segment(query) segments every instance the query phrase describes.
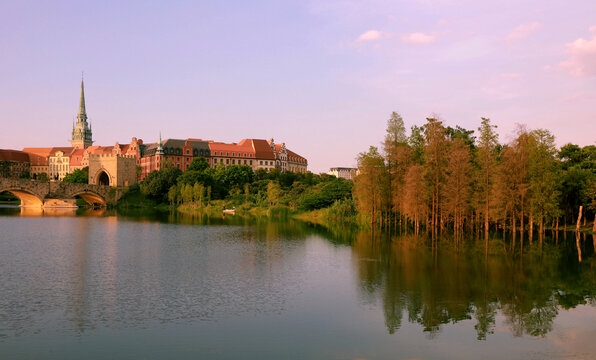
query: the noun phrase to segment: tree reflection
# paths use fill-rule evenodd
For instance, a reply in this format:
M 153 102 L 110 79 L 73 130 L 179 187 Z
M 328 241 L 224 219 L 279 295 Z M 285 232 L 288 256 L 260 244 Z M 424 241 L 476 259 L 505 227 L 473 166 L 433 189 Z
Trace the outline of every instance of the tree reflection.
M 583 250 L 584 262 L 578 263 L 576 245 L 548 239 L 541 247 L 539 243 L 527 246 L 522 253 L 507 253 L 507 244 L 501 239 L 493 239 L 490 243 L 501 244 L 489 250 L 489 256 L 485 259 L 483 242 L 468 241 L 467 245 L 454 247 L 451 242 L 439 242 L 438 250 L 427 246 L 425 237 L 410 235 L 390 238 L 363 232 L 356 236 L 353 246 L 354 258 L 359 279 L 361 295 L 369 300 L 382 302 L 387 330 L 390 334 L 398 332 L 406 315 L 409 322 L 419 324 L 430 337 L 436 336 L 444 325 L 474 318 L 477 337 L 481 341 L 494 333 L 498 314 L 504 316 L 504 323 L 515 336 L 544 336 L 552 330 L 552 325 L 561 308 L 569 308 L 594 301 L 596 292 L 596 270 L 592 242 L 585 242 Z

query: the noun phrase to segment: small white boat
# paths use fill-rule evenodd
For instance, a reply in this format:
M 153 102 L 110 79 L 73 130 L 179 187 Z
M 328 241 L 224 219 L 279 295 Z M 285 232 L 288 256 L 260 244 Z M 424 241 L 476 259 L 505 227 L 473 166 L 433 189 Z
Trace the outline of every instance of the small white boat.
M 223 214 L 228 214 L 235 215 L 235 207 L 231 208 L 233 209 L 225 209 L 223 210 Z

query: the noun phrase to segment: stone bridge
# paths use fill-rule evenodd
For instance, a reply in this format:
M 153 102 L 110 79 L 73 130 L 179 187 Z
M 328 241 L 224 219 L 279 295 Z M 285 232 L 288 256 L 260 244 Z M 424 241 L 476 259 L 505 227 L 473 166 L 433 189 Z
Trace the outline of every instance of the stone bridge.
M 4 178 L 0 178 L 0 192 L 8 191 L 18 197 L 21 201 L 21 206 L 26 207 L 76 207 L 76 201 L 75 196 L 79 196 L 91 205 L 104 206 L 110 203 L 114 203 L 121 197 L 122 193 L 121 189 L 112 187 L 105 185 L 97 185 L 73 183 L 53 182 L 22 179 Z

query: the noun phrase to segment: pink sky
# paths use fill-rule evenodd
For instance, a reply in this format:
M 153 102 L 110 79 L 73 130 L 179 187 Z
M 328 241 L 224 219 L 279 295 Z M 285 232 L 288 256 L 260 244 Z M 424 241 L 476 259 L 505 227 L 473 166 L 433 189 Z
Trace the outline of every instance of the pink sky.
M 156 3 L 36 2 L 5 2 L 0 5 L 0 80 L 0 148 L 67 145 L 78 102 L 80 71 L 85 70 L 87 105 L 96 144 L 109 145 L 136 136 L 148 142 L 155 141 L 160 130 L 165 138 L 203 138 L 232 142 L 248 137 L 285 141 L 289 148 L 308 158 L 311 171 L 327 171 L 329 167 L 354 165 L 357 153 L 381 142 L 387 118 L 392 111 L 401 112 L 407 126 L 423 124 L 430 113 L 438 113 L 447 125 L 476 129 L 482 116 L 491 118 L 499 127 L 500 141 L 507 142 L 516 123 L 549 129 L 556 135 L 559 146 L 571 141 L 583 146 L 596 143 L 596 1 L 515 1 L 481 2 L 468 0 L 354 1 L 323 1 L 270 1 L 200 4 L 185 1 Z

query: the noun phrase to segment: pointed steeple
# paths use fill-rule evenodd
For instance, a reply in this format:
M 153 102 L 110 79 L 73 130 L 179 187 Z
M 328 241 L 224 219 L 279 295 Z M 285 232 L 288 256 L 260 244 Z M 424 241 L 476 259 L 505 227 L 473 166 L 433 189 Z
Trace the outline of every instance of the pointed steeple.
M 85 100 L 84 93 L 84 80 L 82 76 L 81 83 L 81 89 L 79 109 L 76 122 L 73 127 L 71 145 L 76 148 L 85 148 L 92 145 L 93 142 L 92 137 L 92 132 L 90 124 L 88 122 L 88 118 L 86 112 Z
M 81 84 L 81 90 L 80 101 L 78 117 L 79 121 L 81 121 L 86 122 L 87 118 L 85 103 L 84 90 L 84 80 L 82 75 Z

